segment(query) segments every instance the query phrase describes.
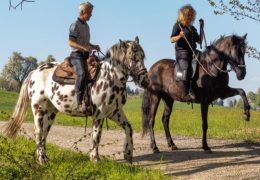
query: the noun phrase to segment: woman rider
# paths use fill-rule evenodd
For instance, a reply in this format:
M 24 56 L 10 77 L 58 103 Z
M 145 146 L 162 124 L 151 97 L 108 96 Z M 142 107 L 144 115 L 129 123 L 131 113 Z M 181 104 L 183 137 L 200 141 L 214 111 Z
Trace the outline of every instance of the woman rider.
M 196 12 L 192 6 L 188 4 L 180 8 L 178 15 L 178 18 L 175 24 L 174 24 L 171 36 L 171 42 L 176 44 L 175 45 L 176 57 L 177 63 L 183 74 L 183 84 L 185 92 L 185 97 L 186 101 L 190 101 L 194 99 L 196 98 L 191 90 L 191 86 L 190 82 L 191 78 L 191 66 L 193 54 L 193 50 L 195 53 L 196 47 L 196 42 L 198 43 L 202 42 L 203 38 L 203 37 L 199 35 L 196 29 L 193 25 L 196 16 Z M 188 40 L 189 44 L 187 42 Z

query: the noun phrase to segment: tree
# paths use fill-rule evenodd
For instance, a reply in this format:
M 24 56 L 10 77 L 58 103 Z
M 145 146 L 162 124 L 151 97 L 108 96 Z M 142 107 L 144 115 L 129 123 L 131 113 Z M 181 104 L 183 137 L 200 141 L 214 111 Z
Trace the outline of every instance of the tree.
M 137 87 L 134 92 L 135 95 L 138 95 L 139 93 L 139 89 Z
M 22 57 L 21 54 L 22 53 L 14 52 L 11 57 L 10 57 L 8 62 L 4 67 L 2 73 L 2 78 L 8 81 L 12 81 L 13 80 L 17 82 L 18 84 L 19 90 L 22 85 L 23 82 L 28 75 L 31 71 L 37 68 L 37 59 L 33 57 Z
M 224 101 L 221 99 L 218 100 L 218 105 L 221 106 L 225 105 L 224 104 Z
M 129 96 L 133 95 L 133 91 L 128 85 L 126 89 L 128 95 L 131 95 Z
M 256 98 L 257 96 L 254 92 L 250 91 L 249 93 L 248 91 L 247 97 L 250 101 L 250 102 L 255 104 L 256 102 Z
M 260 1 L 258 0 L 247 0 L 247 2 L 243 2 L 239 0 L 233 0 L 225 1 L 225 2 L 222 0 L 217 1 L 215 0 L 208 0 L 209 4 L 215 8 L 214 13 L 217 15 L 221 15 L 225 13 L 228 13 L 237 20 L 240 20 L 246 18 L 260 22 Z M 248 45 L 246 54 L 247 52 L 248 57 L 259 59 L 260 59 L 260 53 L 257 49 L 253 47 Z
M 224 105 L 224 101 L 220 99 L 218 99 L 214 101 L 213 100 L 212 104 L 215 105 L 223 106 Z
M 19 87 L 18 83 L 14 80 L 10 80 L 12 81 L 6 79 L 2 77 L 0 77 L 0 89 L 3 90 L 10 91 L 14 91 L 18 92 L 19 91 Z
M 258 0 L 247 0 L 247 2 L 243 2 L 239 0 L 231 0 L 224 2 L 223 0 L 219 0 L 219 2 L 217 2 L 214 0 L 208 0 L 208 1 L 212 7 L 213 6 L 216 10 L 213 13 L 222 15 L 220 14 L 228 13 L 236 19 L 239 20 L 246 18 L 248 18 L 256 21 L 260 21 L 260 1 Z
M 233 101 L 233 106 L 235 107 L 237 104 L 237 100 L 235 98 Z
M 17 10 L 15 9 L 20 6 L 22 11 L 23 3 L 28 2 L 35 2 L 32 0 L 20 0 L 20 2 L 19 2 L 15 5 L 13 5 L 12 0 L 9 0 L 9 10 L 13 9 Z
M 52 55 L 48 55 L 48 58 L 47 56 L 46 60 L 39 62 L 38 65 L 40 65 L 52 62 L 56 61 L 56 60 Z
M 228 103 L 228 107 L 233 107 L 234 105 L 232 100 L 229 100 Z
M 260 106 L 260 88 L 258 88 L 256 100 L 256 106 Z
M 243 100 L 240 98 L 237 103 L 236 106 L 237 108 L 241 108 L 241 110 L 244 106 Z

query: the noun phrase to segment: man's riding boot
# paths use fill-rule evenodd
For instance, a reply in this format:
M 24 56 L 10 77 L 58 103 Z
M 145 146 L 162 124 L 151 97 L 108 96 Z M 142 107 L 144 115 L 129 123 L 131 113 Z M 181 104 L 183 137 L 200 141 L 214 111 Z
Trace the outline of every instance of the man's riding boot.
M 93 110 L 92 106 L 88 105 L 87 107 L 85 104 L 86 103 L 80 103 L 82 104 L 78 104 L 77 108 L 77 112 L 84 114 L 88 116 L 93 114 Z
M 90 92 L 88 85 L 87 84 L 85 91 L 84 100 L 82 102 L 85 104 L 86 108 L 86 113 L 92 115 L 94 110 L 93 111 L 93 106 L 91 104 L 90 97 L 88 93 L 89 92 Z

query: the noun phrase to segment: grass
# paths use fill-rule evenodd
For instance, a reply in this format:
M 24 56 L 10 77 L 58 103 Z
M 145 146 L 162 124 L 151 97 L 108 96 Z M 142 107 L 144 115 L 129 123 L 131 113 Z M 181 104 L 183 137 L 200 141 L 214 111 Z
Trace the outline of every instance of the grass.
M 47 150 L 49 157 L 51 160 L 48 164 L 41 166 L 36 163 L 34 157 L 34 152 L 36 147 L 35 142 L 31 140 L 27 140 L 23 138 L 9 139 L 0 136 L 0 150 L 1 154 L 0 159 L 0 179 L 102 179 L 134 179 L 138 180 L 143 179 L 169 179 L 169 177 L 164 176 L 160 171 L 154 170 L 147 170 L 140 167 L 141 166 L 130 165 L 119 163 L 110 160 L 104 159 L 99 163 L 92 163 L 87 155 L 66 150 L 53 145 L 47 145 Z
M 95 164 L 89 161 L 88 155 L 65 150 L 56 146 L 48 144 L 46 149 L 51 160 L 47 165 L 40 166 L 35 162 L 34 153 L 36 146 L 34 142 L 30 140 L 26 140 L 21 137 L 15 140 L 7 139 L 0 135 L 0 179 L 168 179 L 159 171 L 151 170 L 153 171 L 146 170 L 138 166 L 127 165 L 106 159 L 102 159 L 101 163 Z M 251 111 L 251 122 L 245 122 L 242 118 L 243 110 L 240 109 L 215 106 L 209 108 L 209 124 L 208 135 L 210 138 L 233 139 L 256 141 L 260 141 L 260 111 Z M 170 130 L 173 136 L 187 136 L 202 137 L 201 123 L 200 106 L 195 104 L 192 110 L 190 105 L 179 103 L 175 103 L 173 111 L 170 121 Z M 125 112 L 135 132 L 141 131 L 141 103 L 142 101 L 140 97 L 130 97 L 124 107 Z M 0 91 L 0 120 L 8 120 L 14 108 L 18 94 L 12 92 Z M 70 117 L 60 113 L 57 117 L 55 123 L 60 125 L 81 126 L 85 126 L 85 118 Z M 155 132 L 160 133 L 165 133 L 161 122 L 161 118 L 163 111 L 163 105 L 161 104 L 158 109 L 155 124 Z M 109 128 L 112 129 L 122 129 L 111 121 L 108 121 Z M 32 113 L 29 111 L 26 122 L 33 122 Z M 87 125 L 91 126 L 90 119 Z
M 244 121 L 242 117 L 243 113 L 242 109 L 217 106 L 211 107 L 210 105 L 208 116 L 208 138 L 231 139 L 248 140 L 255 141 L 260 140 L 260 111 L 251 111 L 251 120 L 248 122 Z M 170 130 L 173 136 L 186 136 L 201 137 L 202 133 L 200 107 L 198 104 L 194 104 L 194 110 L 191 106 L 184 103 L 177 103 L 174 104 L 172 115 L 170 119 Z M 142 99 L 139 97 L 132 97 L 127 100 L 125 107 L 124 105 L 124 110 L 135 132 L 141 132 L 141 105 Z M 17 97 L 17 93 L 0 91 L 0 120 L 8 120 L 15 105 Z M 58 124 L 68 126 L 85 126 L 85 118 L 70 117 L 60 113 L 57 116 L 55 124 Z M 165 133 L 161 121 L 163 110 L 162 102 L 158 109 L 158 110 L 155 122 L 155 132 L 160 133 Z M 122 129 L 112 121 L 108 121 L 108 125 L 110 129 Z M 32 122 L 33 118 L 31 113 L 28 112 L 27 121 Z M 88 126 L 91 127 L 91 120 L 89 117 Z M 104 126 L 106 128 L 106 122 Z

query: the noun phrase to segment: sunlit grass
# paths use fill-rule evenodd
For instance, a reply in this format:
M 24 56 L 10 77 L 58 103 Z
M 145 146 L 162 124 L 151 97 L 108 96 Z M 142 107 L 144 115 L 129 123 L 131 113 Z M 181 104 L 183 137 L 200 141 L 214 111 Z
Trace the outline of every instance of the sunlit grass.
M 123 164 L 103 158 L 100 163 L 93 163 L 89 160 L 89 156 L 85 154 L 69 151 L 53 145 L 47 145 L 47 150 L 50 160 L 48 164 L 42 166 L 36 163 L 34 156 L 34 152 L 36 147 L 35 142 L 31 140 L 27 140 L 23 138 L 18 138 L 14 140 L 5 138 L 0 135 L 0 150 L 1 154 L 0 159 L 0 179 L 114 179 L 133 179 L 137 180 L 144 179 L 153 179 L 157 180 L 162 179 L 171 179 L 163 175 L 163 173 L 157 170 L 150 170 L 144 169 L 139 166 Z

